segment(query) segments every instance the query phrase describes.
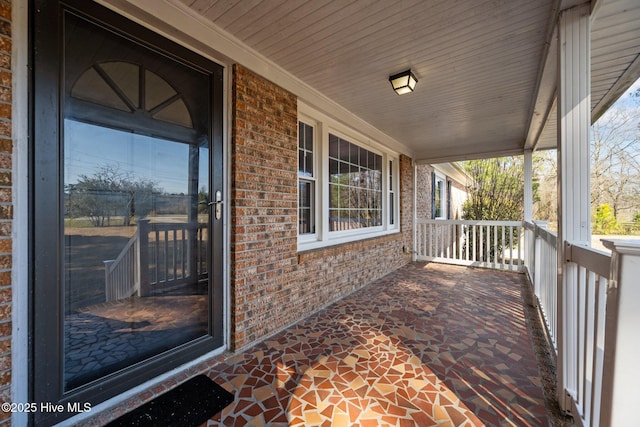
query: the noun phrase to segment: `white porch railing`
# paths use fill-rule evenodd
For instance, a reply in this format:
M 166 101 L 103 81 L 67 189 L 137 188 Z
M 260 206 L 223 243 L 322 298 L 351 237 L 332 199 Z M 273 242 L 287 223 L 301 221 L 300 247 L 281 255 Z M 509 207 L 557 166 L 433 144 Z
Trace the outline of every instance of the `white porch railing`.
M 541 310 L 545 319 L 550 337 L 555 350 L 557 351 L 556 337 L 558 336 L 557 277 L 557 235 L 546 228 L 546 222 L 525 223 L 525 244 L 527 249 L 525 253 L 525 265 Z
M 128 297 L 133 295 L 146 296 L 188 283 L 193 283 L 207 275 L 207 224 L 173 223 L 151 223 L 147 220 L 140 220 L 135 233 L 115 260 L 105 260 L 105 294 L 107 302 Z
M 140 242 L 139 236 L 140 228 L 138 227 L 135 232 L 121 252 L 115 260 L 104 260 L 105 272 L 105 294 L 107 302 L 126 298 L 139 293 L 140 289 L 140 273 L 139 264 Z
M 637 362 L 640 346 L 637 332 L 640 317 L 640 242 L 609 242 L 607 246 L 613 250 L 613 256 L 591 248 L 565 242 L 565 259 L 562 271 L 569 279 L 566 289 L 558 289 L 558 236 L 547 229 L 545 223 L 478 221 L 418 220 L 416 224 L 415 259 L 511 270 L 526 271 L 533 286 L 538 305 L 543 315 L 558 359 L 560 398 L 568 398 L 572 415 L 579 424 L 586 427 L 605 427 L 621 425 L 633 425 L 636 421 L 635 408 L 640 402 L 636 390 L 640 377 L 640 366 Z
M 523 223 L 519 221 L 478 221 L 456 220 L 430 220 L 418 219 L 417 223 L 416 238 L 416 259 L 421 260 L 507 270 L 522 271 L 524 251 L 523 242 Z
M 527 248 L 525 263 L 539 306 L 544 318 L 556 355 L 560 355 L 559 384 L 568 399 L 572 415 L 584 426 L 599 426 L 602 391 L 606 288 L 610 273 L 611 258 L 608 254 L 583 246 L 567 244 L 566 255 L 565 274 L 570 274 L 567 288 L 562 291 L 562 303 L 558 304 L 559 298 L 557 260 L 557 235 L 546 228 L 546 223 L 525 223 L 525 244 Z M 558 345 L 563 345 L 560 353 Z M 563 326 L 560 332 L 560 320 Z M 572 269 L 576 274 L 569 273 Z
M 602 394 L 605 318 L 606 289 L 610 275 L 611 255 L 590 248 L 567 243 L 565 253 L 567 257 L 565 271 L 569 271 L 569 265 L 573 264 L 577 269 L 576 274 L 563 291 L 562 314 L 564 318 L 564 388 L 570 397 L 573 408 L 572 413 L 578 416 L 584 426 L 599 426 Z

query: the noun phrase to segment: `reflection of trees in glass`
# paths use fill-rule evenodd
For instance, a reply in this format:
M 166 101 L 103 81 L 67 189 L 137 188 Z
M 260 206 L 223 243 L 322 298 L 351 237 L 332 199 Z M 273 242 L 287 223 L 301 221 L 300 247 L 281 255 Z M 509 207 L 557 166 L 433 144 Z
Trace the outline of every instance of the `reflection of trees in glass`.
M 377 170 L 368 170 L 362 169 L 357 172 L 331 175 L 330 205 L 332 210 L 337 211 L 335 217 L 350 224 L 348 228 L 351 229 L 381 225 L 382 201 L 382 185 L 381 172 Z
M 335 231 L 377 226 L 381 225 L 382 221 L 382 156 L 334 135 L 329 134 L 329 167 L 330 175 L 329 198 L 330 230 Z
M 198 193 L 198 213 L 201 214 L 206 213 L 208 212 L 209 194 L 207 187 L 203 185 L 200 189 Z
M 154 182 L 143 179 L 136 180 L 129 174 L 121 171 L 116 165 L 101 166 L 92 176 L 80 175 L 76 183 L 65 185 L 65 205 L 67 217 L 86 217 L 94 227 L 110 225 L 112 217 L 123 217 L 123 225 L 130 225 L 133 217 L 143 217 L 154 209 L 154 199 L 161 191 Z

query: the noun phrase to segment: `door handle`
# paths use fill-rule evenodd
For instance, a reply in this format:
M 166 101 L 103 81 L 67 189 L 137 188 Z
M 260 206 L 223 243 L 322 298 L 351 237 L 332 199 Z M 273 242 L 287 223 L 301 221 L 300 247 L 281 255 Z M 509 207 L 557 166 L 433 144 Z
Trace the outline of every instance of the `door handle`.
M 223 202 L 222 197 L 222 192 L 218 189 L 215 194 L 215 201 L 209 202 L 209 206 L 213 205 L 215 206 L 214 211 L 214 215 L 216 220 L 217 220 L 221 219 L 222 215 L 222 206 Z

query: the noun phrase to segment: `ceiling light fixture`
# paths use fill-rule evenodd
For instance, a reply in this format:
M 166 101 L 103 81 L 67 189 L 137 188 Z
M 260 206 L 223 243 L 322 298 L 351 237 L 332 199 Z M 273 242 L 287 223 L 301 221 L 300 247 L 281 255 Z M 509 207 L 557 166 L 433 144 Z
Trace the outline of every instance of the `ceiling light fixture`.
M 390 76 L 389 79 L 394 90 L 398 95 L 400 95 L 408 93 L 413 92 L 417 82 L 417 79 L 410 69 L 409 69 L 400 73 Z

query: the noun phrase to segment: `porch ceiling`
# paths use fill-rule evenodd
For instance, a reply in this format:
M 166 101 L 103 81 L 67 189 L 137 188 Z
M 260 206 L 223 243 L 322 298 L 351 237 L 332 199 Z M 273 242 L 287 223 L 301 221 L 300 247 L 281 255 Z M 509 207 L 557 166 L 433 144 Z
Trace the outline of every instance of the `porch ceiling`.
M 433 162 L 520 152 L 526 147 L 549 148 L 555 145 L 554 119 L 548 121 L 555 92 L 555 62 L 553 25 L 559 10 L 579 1 L 535 0 L 432 0 L 346 1 L 324 0 L 179 0 L 198 14 L 308 85 L 407 147 L 416 159 Z M 603 111 L 627 88 L 624 84 L 640 76 L 640 3 L 635 0 L 601 0 L 594 3 L 592 84 L 594 116 Z M 411 67 L 419 80 L 416 92 L 398 97 L 391 89 L 387 76 Z

